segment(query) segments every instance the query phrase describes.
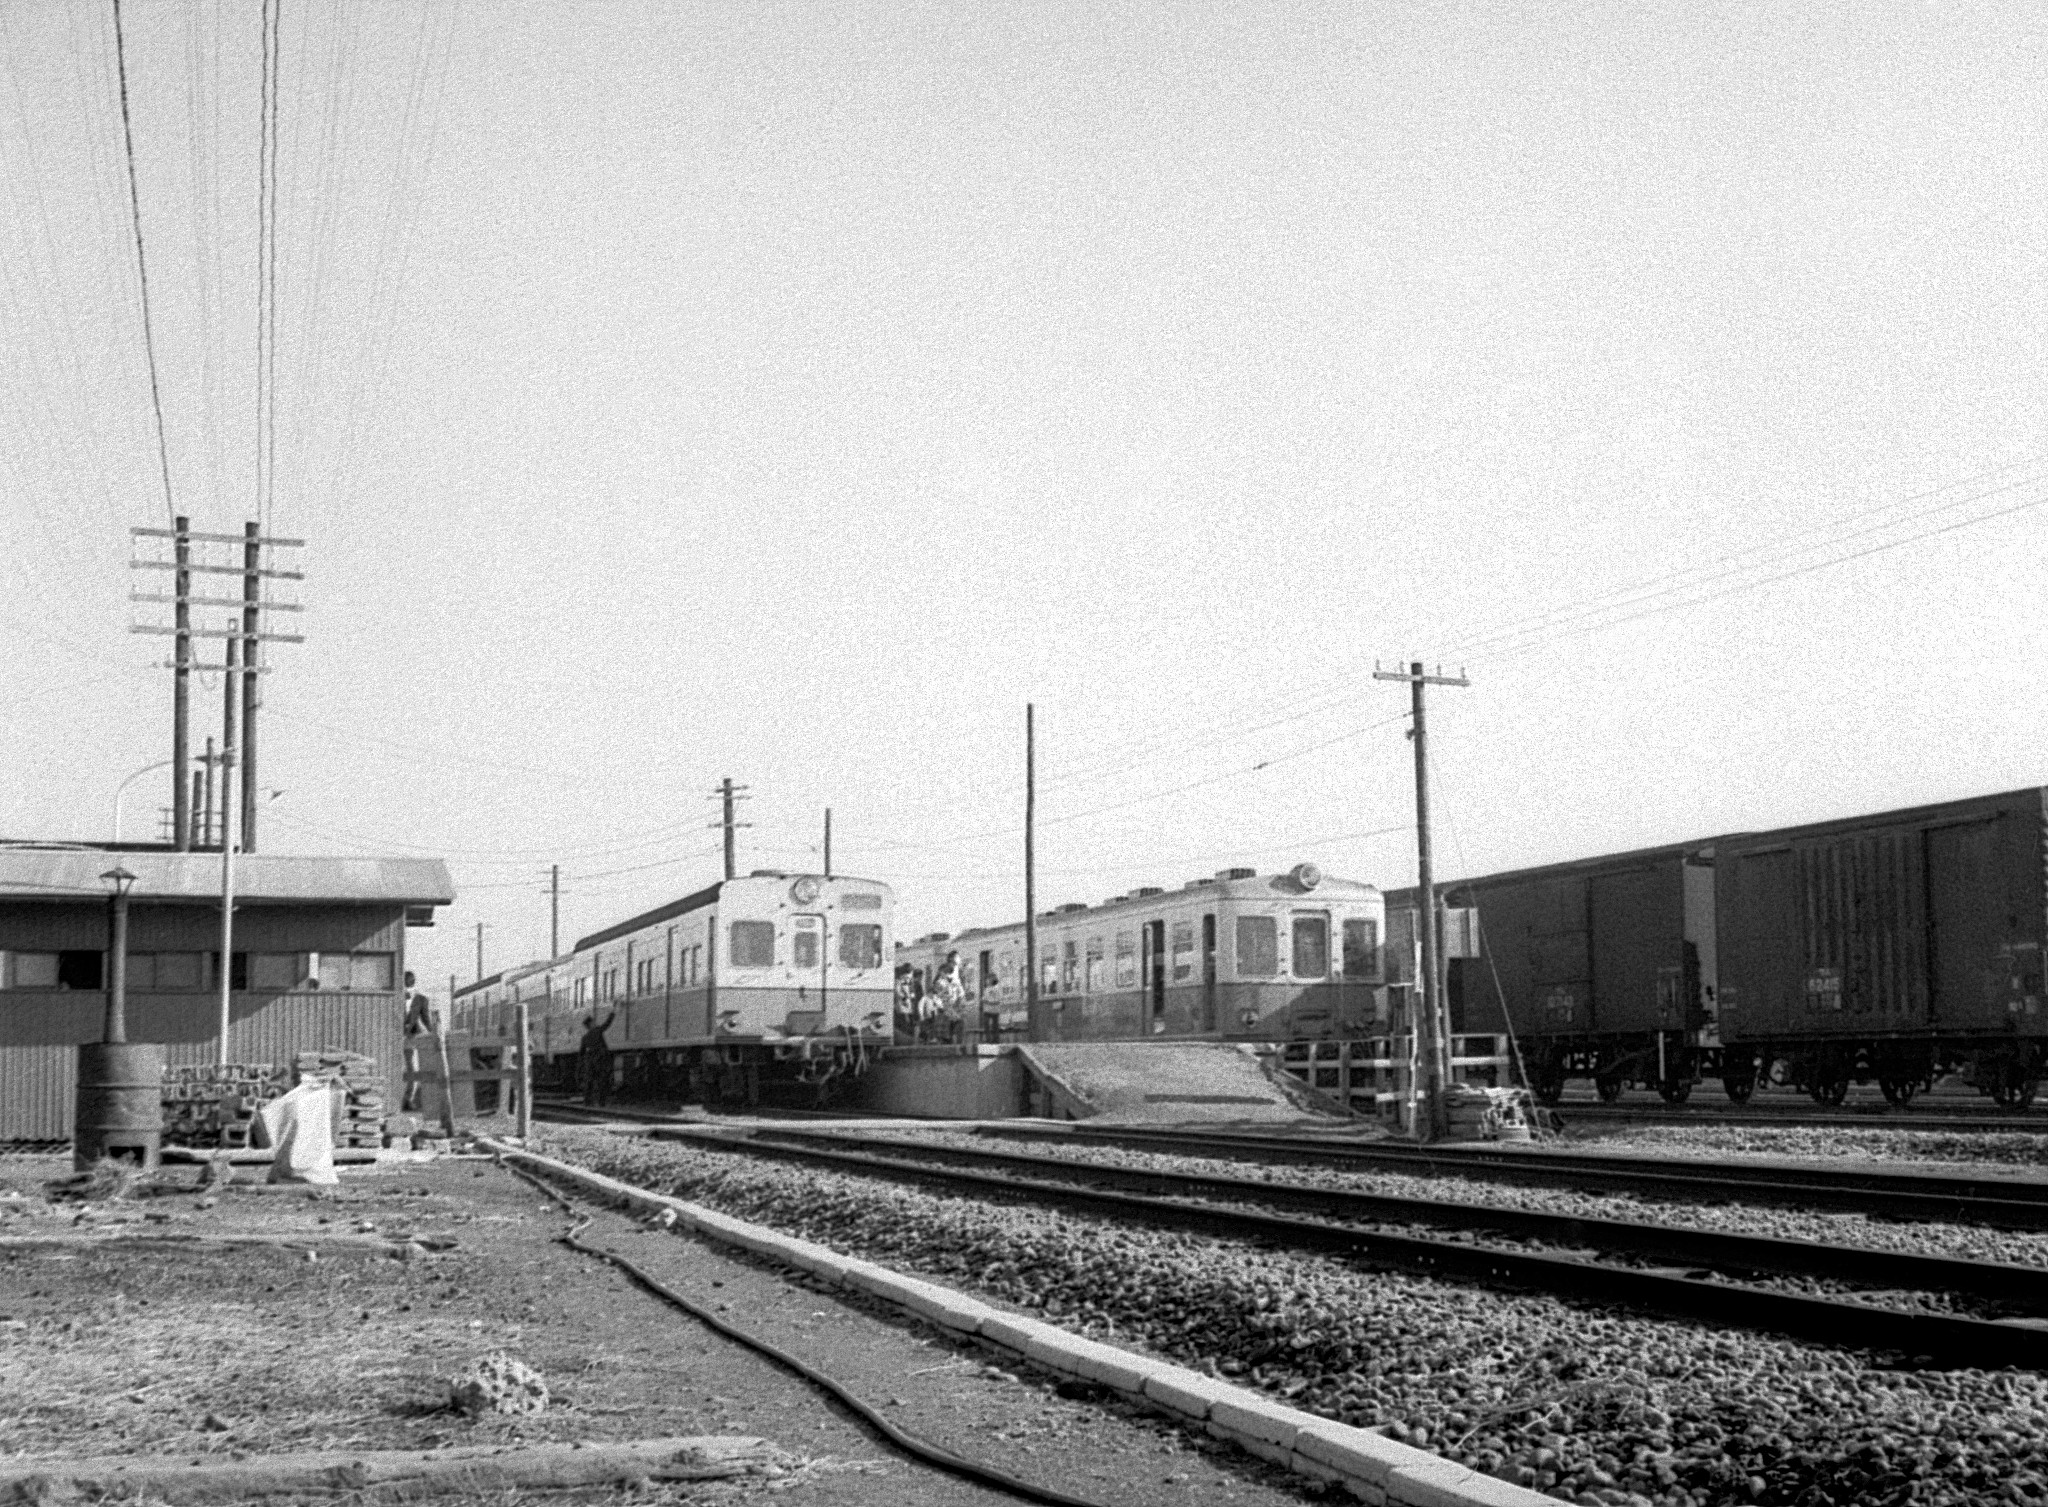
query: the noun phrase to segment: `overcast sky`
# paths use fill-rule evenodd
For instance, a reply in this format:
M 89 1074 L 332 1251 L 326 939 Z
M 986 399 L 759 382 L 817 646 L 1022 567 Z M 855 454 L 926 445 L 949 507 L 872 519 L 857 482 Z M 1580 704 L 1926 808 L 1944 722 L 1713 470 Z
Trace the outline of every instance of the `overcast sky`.
M 303 645 L 272 650 L 262 747 L 263 851 L 444 854 L 463 894 L 414 951 L 423 976 L 494 969 L 546 953 L 545 866 L 564 867 L 563 942 L 716 878 L 714 782 L 748 783 L 740 867 L 815 868 L 824 807 L 835 809 L 835 867 L 892 881 L 904 935 L 1020 916 L 1024 704 L 1038 704 L 1042 905 L 1302 859 L 1388 887 L 1414 877 L 1405 688 L 1370 678 L 1376 659 L 1464 664 L 1472 686 L 1431 693 L 1443 874 L 1467 873 L 2044 782 L 2048 697 L 2044 10 L 2030 3 L 1658 4 L 665 4 L 429 3 L 283 8 L 274 531 L 304 538 Z M 7 762 L 0 835 L 104 838 L 121 778 L 170 752 L 165 643 L 130 635 L 130 526 L 164 524 L 107 4 L 0 4 L 0 695 Z M 254 517 L 259 6 L 213 0 L 126 0 L 128 74 L 174 503 L 205 529 Z M 160 772 L 132 787 L 129 836 L 170 800 Z

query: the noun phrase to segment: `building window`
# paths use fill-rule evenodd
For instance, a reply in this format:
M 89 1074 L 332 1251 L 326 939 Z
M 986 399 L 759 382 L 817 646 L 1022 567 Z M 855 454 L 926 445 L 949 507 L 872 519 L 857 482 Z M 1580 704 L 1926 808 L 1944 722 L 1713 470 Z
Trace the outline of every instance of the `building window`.
M 1136 986 L 1137 966 L 1135 932 L 1123 931 L 1115 936 L 1115 986 L 1119 989 L 1130 989 Z
M 736 968 L 768 968 L 775 966 L 775 928 L 773 922 L 759 921 L 737 921 L 730 924 L 731 965 Z
M 588 995 L 587 988 L 589 981 L 581 977 L 574 979 L 573 998 L 574 1008 L 581 1009 L 588 1003 Z
M 1346 978 L 1364 979 L 1374 977 L 1377 971 L 1377 924 L 1369 918 L 1346 919 L 1343 925 L 1343 973 Z
M 1180 922 L 1173 925 L 1171 939 L 1171 978 L 1178 983 L 1192 978 L 1194 965 L 1194 930 L 1192 922 Z
M 1276 918 L 1269 916 L 1239 916 L 1236 922 L 1236 950 L 1237 972 L 1242 977 L 1272 977 L 1278 974 Z
M 127 985 L 132 990 L 169 992 L 204 989 L 207 985 L 207 955 L 199 952 L 164 952 L 160 953 L 131 953 L 128 960 Z
M 1100 936 L 1087 938 L 1086 946 L 1084 980 L 1086 993 L 1093 994 L 1102 992 L 1104 985 L 1104 942 Z
M 54 952 L 13 952 L 0 955 L 0 987 L 12 989 L 55 989 L 59 987 L 59 962 L 61 954 Z
M 394 988 L 394 959 L 392 953 L 378 952 L 322 953 L 317 955 L 317 969 L 312 975 L 321 989 L 369 992 L 388 992 Z M 291 959 L 299 956 L 288 954 L 255 954 L 256 976 L 260 976 L 265 959 Z M 260 982 L 252 985 L 236 984 L 236 988 L 251 987 L 259 989 L 270 987 Z
M 1057 995 L 1059 991 L 1059 978 L 1057 947 L 1049 945 L 1041 949 L 1041 993 L 1047 995 Z
M 1329 972 L 1329 920 L 1327 915 L 1297 915 L 1292 920 L 1291 965 L 1293 976 L 1300 979 L 1319 979 L 1327 977 Z
M 249 956 L 247 964 L 248 986 L 251 990 L 283 992 L 300 988 L 312 980 L 308 956 L 302 953 L 254 953 Z M 348 988 L 347 978 L 352 977 L 348 955 L 336 955 L 324 960 L 322 983 L 326 987 Z
M 878 924 L 842 924 L 839 933 L 840 942 L 839 955 L 841 964 L 849 968 L 862 970 L 881 967 L 883 959 L 883 928 Z
M 695 944 L 690 949 L 690 981 L 693 985 L 699 980 L 701 973 L 702 944 Z
M 1063 945 L 1062 990 L 1067 993 L 1075 993 L 1079 987 L 1079 950 L 1077 942 L 1068 939 Z

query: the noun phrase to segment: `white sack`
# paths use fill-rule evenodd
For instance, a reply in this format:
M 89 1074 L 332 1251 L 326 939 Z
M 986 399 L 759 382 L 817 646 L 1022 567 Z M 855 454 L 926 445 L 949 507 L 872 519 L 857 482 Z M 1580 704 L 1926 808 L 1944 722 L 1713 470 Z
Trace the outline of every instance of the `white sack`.
M 334 1096 L 341 1088 L 335 1083 L 307 1081 L 262 1108 L 259 1113 L 267 1140 L 275 1149 L 268 1180 L 273 1183 L 296 1182 L 330 1186 L 339 1183 L 333 1159 L 333 1125 L 336 1109 Z

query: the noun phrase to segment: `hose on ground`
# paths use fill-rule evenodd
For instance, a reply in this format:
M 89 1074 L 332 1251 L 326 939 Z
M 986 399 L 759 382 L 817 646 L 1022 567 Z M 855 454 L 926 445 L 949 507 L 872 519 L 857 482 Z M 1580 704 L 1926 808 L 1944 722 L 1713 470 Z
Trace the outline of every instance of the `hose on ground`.
M 896 1448 L 939 1469 L 1006 1494 L 1053 1507 L 1104 1507 L 1094 1499 L 1079 1497 L 1020 1478 L 996 1466 L 965 1457 L 904 1431 L 834 1378 L 767 1341 L 741 1329 L 663 1283 L 625 1257 L 579 1238 L 592 1220 L 548 1182 L 508 1162 L 500 1162 L 517 1177 L 539 1189 L 580 1221 L 560 1238 L 568 1247 L 612 1264 L 646 1290 L 727 1337 L 775 1361 L 844 1405 Z

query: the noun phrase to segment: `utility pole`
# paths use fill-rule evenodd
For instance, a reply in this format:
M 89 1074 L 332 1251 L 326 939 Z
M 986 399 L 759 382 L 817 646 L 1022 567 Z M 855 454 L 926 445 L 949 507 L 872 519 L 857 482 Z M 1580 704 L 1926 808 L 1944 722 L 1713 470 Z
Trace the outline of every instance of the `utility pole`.
M 823 853 L 823 877 L 829 880 L 832 876 L 831 837 L 832 833 L 832 815 L 831 808 L 827 807 L 824 814 Z
M 174 518 L 174 662 L 173 749 L 173 847 L 179 851 L 188 851 L 193 846 L 187 772 L 190 760 L 190 679 L 191 671 L 189 518 L 181 515 Z
M 1418 863 L 1417 927 L 1421 945 L 1420 976 L 1417 981 L 1417 1006 L 1414 1012 L 1415 1054 L 1421 1062 L 1421 1102 L 1411 1121 L 1418 1141 L 1441 1139 L 1446 1129 L 1446 1093 L 1451 1081 L 1448 1022 L 1444 1015 L 1441 962 L 1431 852 L 1424 689 L 1429 684 L 1465 687 L 1471 683 L 1462 674 L 1454 676 L 1426 672 L 1423 662 L 1414 661 L 1405 670 L 1373 671 L 1376 680 L 1406 681 L 1411 685 L 1415 768 Z
M 302 548 L 304 540 L 263 536 L 257 522 L 247 522 L 240 534 L 194 532 L 186 516 L 175 516 L 172 529 L 136 528 L 130 531 L 136 541 L 170 540 L 172 558 L 131 558 L 131 570 L 173 572 L 174 587 L 171 595 L 131 591 L 132 602 L 171 606 L 172 622 L 132 624 L 131 632 L 173 637 L 174 657 L 160 666 L 174 671 L 172 776 L 174 845 L 182 850 L 194 844 L 191 829 L 200 826 L 203 842 L 212 825 L 195 822 L 188 800 L 187 771 L 190 761 L 190 676 L 195 670 L 239 673 L 240 730 L 221 756 L 235 755 L 244 772 L 239 797 L 240 841 L 245 850 L 255 850 L 257 787 L 255 779 L 256 711 L 261 702 L 257 678 L 266 672 L 259 646 L 267 642 L 303 642 L 302 635 L 267 632 L 265 613 L 300 611 L 299 604 L 264 599 L 265 581 L 302 581 L 302 572 L 265 567 L 264 548 Z M 193 656 L 193 639 L 218 638 L 241 645 L 234 670 L 221 663 L 200 663 Z M 240 617 L 221 630 L 196 630 L 190 625 L 193 606 L 237 609 Z M 194 595 L 194 576 L 240 576 L 243 589 L 235 596 Z M 223 795 L 222 831 L 229 826 Z M 240 545 L 239 557 L 226 553 L 232 545 Z M 195 559 L 195 544 L 206 558 Z
M 475 925 L 476 979 L 479 983 L 483 977 L 483 951 L 485 924 L 482 920 Z
M 559 932 L 560 869 L 559 864 L 551 865 L 550 886 L 550 958 L 560 957 Z
M 737 877 L 735 829 L 753 824 L 735 821 L 735 801 L 747 798 L 745 793 L 750 787 L 735 784 L 729 776 L 712 793 L 711 799 L 722 801 L 722 819 L 708 825 L 715 828 L 722 827 L 724 835 L 724 876 L 728 881 Z
M 211 845 L 214 838 L 214 824 L 215 802 L 214 797 L 215 771 L 218 764 L 215 741 L 212 737 L 207 737 L 203 762 L 203 804 L 200 809 L 196 846 L 203 848 Z
M 245 523 L 243 557 L 243 598 L 242 627 L 246 637 L 242 701 L 241 796 L 241 845 L 244 852 L 253 853 L 257 850 L 256 820 L 258 788 L 257 756 L 261 625 L 260 572 L 262 543 L 257 522 Z
M 1028 1011 L 1028 1028 L 1035 1033 L 1038 1027 L 1039 977 L 1036 938 L 1035 873 L 1034 833 L 1035 823 L 1035 751 L 1034 704 L 1026 703 L 1026 793 L 1024 846 L 1026 919 L 1025 997 Z
M 236 796 L 236 732 L 238 692 L 242 678 L 238 673 L 240 633 L 228 633 L 223 667 L 225 731 L 221 755 L 221 923 L 218 1063 L 225 1067 L 230 1061 L 231 1001 L 233 978 L 233 921 L 235 900 Z

